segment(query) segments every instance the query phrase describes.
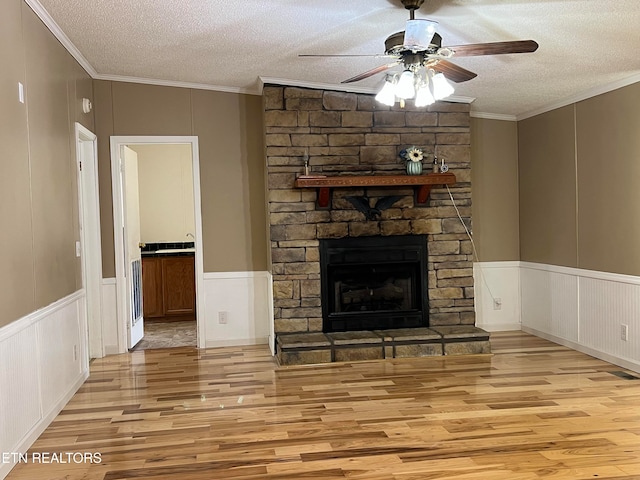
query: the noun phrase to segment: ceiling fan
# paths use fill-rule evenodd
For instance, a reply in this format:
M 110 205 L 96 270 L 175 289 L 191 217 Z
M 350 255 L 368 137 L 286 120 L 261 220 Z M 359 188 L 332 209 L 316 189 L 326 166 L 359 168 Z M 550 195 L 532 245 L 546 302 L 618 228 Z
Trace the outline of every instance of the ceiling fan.
M 478 75 L 447 60 L 453 57 L 476 56 L 525 53 L 537 51 L 538 45 L 534 40 L 525 40 L 446 46 L 442 47 L 442 38 L 435 30 L 437 22 L 415 18 L 415 11 L 421 7 L 425 0 L 400 0 L 404 7 L 410 11 L 410 17 L 406 24 L 405 31 L 397 32 L 386 38 L 384 54 L 370 55 L 326 55 L 300 54 L 301 57 L 345 57 L 372 56 L 393 58 L 392 62 L 377 67 L 342 81 L 341 83 L 349 83 L 356 82 L 386 71 L 399 65 L 403 65 L 404 73 L 387 78 L 387 82 L 394 85 L 395 96 L 401 99 L 410 98 L 417 94 L 431 81 L 433 89 L 445 79 L 458 83 L 473 79 Z M 400 93 L 398 87 L 403 85 L 403 75 L 405 86 L 412 87 L 404 94 Z M 453 93 L 453 88 L 449 85 L 444 92 L 434 96 L 437 101 L 445 92 Z

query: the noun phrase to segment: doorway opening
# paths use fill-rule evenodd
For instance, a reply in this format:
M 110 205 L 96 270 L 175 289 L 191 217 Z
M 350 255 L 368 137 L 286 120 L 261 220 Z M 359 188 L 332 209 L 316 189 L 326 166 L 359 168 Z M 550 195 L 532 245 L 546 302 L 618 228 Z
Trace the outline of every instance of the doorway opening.
M 203 273 L 198 141 L 196 137 L 117 137 L 111 137 L 111 149 L 116 269 L 116 286 L 119 348 L 121 352 L 145 345 L 145 329 L 153 322 L 174 323 L 183 327 L 190 321 L 199 348 L 203 340 Z M 153 328 L 148 337 L 152 337 L 157 329 Z

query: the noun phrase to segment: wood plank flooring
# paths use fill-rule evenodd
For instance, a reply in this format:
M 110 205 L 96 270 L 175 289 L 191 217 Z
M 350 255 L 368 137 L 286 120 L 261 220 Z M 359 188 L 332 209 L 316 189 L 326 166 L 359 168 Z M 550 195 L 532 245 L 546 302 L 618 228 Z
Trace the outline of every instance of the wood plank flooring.
M 188 348 L 142 351 L 95 360 L 88 380 L 30 450 L 29 454 L 48 452 L 100 452 L 101 463 L 61 464 L 19 463 L 7 479 L 119 480 L 124 479 L 167 480 L 227 479 L 232 480 L 277 479 L 458 480 L 609 479 L 625 480 L 640 479 L 640 380 L 613 375 L 624 369 L 521 332 L 492 334 L 493 355 L 419 358 L 278 368 L 264 346 L 199 350 Z

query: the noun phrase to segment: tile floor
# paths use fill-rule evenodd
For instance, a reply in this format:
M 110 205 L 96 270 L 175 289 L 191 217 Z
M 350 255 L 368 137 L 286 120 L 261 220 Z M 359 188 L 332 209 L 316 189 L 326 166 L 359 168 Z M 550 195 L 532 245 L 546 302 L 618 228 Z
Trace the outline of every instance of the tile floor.
M 144 338 L 132 349 L 136 351 L 151 349 L 191 346 L 196 346 L 196 321 L 152 321 L 146 320 L 144 326 Z

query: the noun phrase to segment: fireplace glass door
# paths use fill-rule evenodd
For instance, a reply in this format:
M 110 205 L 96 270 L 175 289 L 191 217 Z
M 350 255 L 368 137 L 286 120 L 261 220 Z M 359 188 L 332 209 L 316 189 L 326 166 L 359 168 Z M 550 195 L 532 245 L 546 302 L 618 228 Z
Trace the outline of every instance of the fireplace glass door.
M 428 320 L 426 273 L 426 237 L 421 235 L 411 236 L 367 237 L 321 240 L 321 296 L 323 316 L 323 332 L 343 331 L 378 330 L 427 326 Z
M 363 266 L 336 267 L 330 272 L 334 293 L 332 300 L 331 310 L 336 313 L 359 312 L 376 312 L 417 310 L 415 303 L 416 293 L 415 267 L 411 265 L 383 265 Z

